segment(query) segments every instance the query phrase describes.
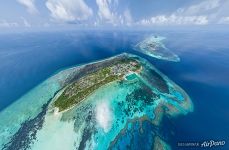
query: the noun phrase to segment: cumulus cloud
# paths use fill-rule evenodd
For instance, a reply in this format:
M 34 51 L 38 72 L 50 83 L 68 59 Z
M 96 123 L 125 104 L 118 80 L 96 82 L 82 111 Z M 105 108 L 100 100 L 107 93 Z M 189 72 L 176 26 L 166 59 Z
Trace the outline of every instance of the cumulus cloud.
M 229 24 L 229 16 L 225 17 L 220 18 L 220 21 L 219 19 L 218 24 Z
M 182 8 L 178 9 L 177 13 L 179 13 L 185 15 L 191 16 L 192 15 L 198 15 L 207 13 L 211 12 L 215 9 L 220 7 L 221 5 L 221 0 L 207 0 L 203 1 L 197 4 L 191 5 L 190 7 L 186 8 Z
M 172 14 L 173 15 L 168 16 L 162 15 L 152 17 L 149 19 L 144 19 L 138 22 L 137 24 L 142 25 L 204 25 L 208 24 L 208 21 L 207 16 L 184 16 Z
M 5 20 L 0 20 L 0 27 L 3 28 L 16 27 L 18 27 L 18 23 L 14 22 L 9 22 Z
M 124 12 L 123 17 L 124 15 L 126 25 L 130 26 L 131 24 L 132 26 L 133 20 L 133 19 L 129 9 L 126 9 Z
M 118 0 L 96 0 L 96 5 L 97 3 L 98 10 L 97 14 L 98 18 L 95 23 L 97 25 L 106 24 L 110 24 L 114 26 L 121 26 L 125 25 L 130 26 L 133 24 L 133 18 L 129 9 L 125 7 L 121 6 L 121 5 Z
M 104 131 L 104 132 L 108 132 L 110 130 L 112 123 L 113 117 L 112 110 L 111 110 L 109 105 L 108 102 L 104 101 L 102 102 L 98 104 L 97 103 L 96 110 L 96 120 L 98 124 Z
M 51 16 L 55 19 L 59 21 L 73 22 L 78 21 L 82 21 L 86 20 L 93 15 L 93 11 L 92 10 L 84 1 L 85 0 L 48 0 L 46 3 L 46 7 L 48 8 L 51 13 Z
M 31 24 L 23 17 L 21 18 L 25 27 L 31 27 Z
M 107 21 L 111 23 L 114 23 L 116 18 L 115 14 L 111 11 L 111 2 L 112 4 L 111 0 L 96 0 L 96 1 L 98 8 L 98 15 L 101 20 Z
M 205 25 L 209 24 L 209 19 L 212 19 L 214 11 L 220 7 L 222 3 L 221 0 L 206 0 L 199 3 L 191 5 L 191 6 L 183 8 L 179 8 L 174 12 L 173 12 L 169 15 L 162 15 L 152 16 L 152 17 L 148 19 L 144 19 L 140 20 L 137 24 L 146 25 Z
M 139 25 L 197 25 L 218 24 L 228 24 L 228 19 L 229 13 L 228 9 L 229 5 L 229 1 L 225 0 L 204 0 L 187 7 L 185 7 L 179 8 L 175 11 L 167 15 L 163 14 L 155 16 L 152 16 L 148 18 L 144 18 L 136 23 Z
M 31 27 L 31 24 L 23 17 L 21 17 L 21 21 L 23 21 L 19 23 L 17 22 L 12 22 L 5 20 L 0 20 L 0 28 L 8 28 L 23 27 Z
M 60 22 L 75 23 L 79 23 L 84 25 L 93 26 L 102 26 L 107 25 L 120 26 L 151 25 L 204 25 L 217 23 L 220 24 L 228 24 L 228 19 L 229 13 L 228 9 L 229 5 L 229 1 L 225 0 L 211 0 L 195 1 L 192 5 L 184 7 L 178 8 L 175 11 L 163 13 L 158 15 L 147 16 L 147 17 L 139 15 L 135 16 L 135 14 L 132 7 L 128 7 L 132 1 L 128 2 L 128 4 L 125 2 L 117 0 L 96 0 L 93 7 L 93 3 L 86 3 L 87 0 L 46 0 L 45 6 L 49 9 L 51 18 Z M 35 4 L 35 0 L 16 0 L 21 4 L 25 6 L 30 13 L 37 13 L 38 11 Z M 28 21 L 23 21 L 25 26 L 29 26 Z M 144 13 L 144 8 L 142 10 Z M 92 8 L 89 4 L 91 4 Z
M 35 1 L 33 0 L 17 0 L 19 3 L 26 7 L 27 11 L 32 14 L 34 14 L 38 13 L 38 11 L 35 5 Z

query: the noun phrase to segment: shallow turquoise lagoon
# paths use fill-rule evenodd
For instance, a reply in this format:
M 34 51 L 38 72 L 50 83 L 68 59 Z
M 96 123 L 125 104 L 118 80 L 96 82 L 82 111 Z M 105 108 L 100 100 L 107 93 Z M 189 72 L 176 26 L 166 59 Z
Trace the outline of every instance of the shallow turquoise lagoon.
M 185 115 L 193 110 L 192 102 L 186 93 L 178 86 L 161 73 L 145 60 L 137 56 L 129 54 L 122 54 L 106 60 L 111 60 L 117 57 L 130 57 L 140 62 L 142 66 L 142 70 L 138 74 L 132 73 L 127 76 L 124 80 L 112 82 L 99 88 L 79 104 L 68 110 L 63 112 L 57 112 L 53 105 L 53 103 L 63 90 L 79 71 L 86 66 L 79 66 L 62 71 L 50 78 L 23 97 L 10 107 L 3 111 L 0 115 L 2 118 L 0 122 L 0 136 L 1 138 L 0 149 L 11 149 L 15 148 L 20 149 L 94 149 L 102 150 L 107 149 L 138 149 L 142 148 L 147 149 L 157 148 L 166 149 L 170 149 L 168 137 L 164 136 L 163 131 L 159 130 L 163 116 L 175 117 L 177 115 Z
M 132 80 L 137 78 L 137 75 L 134 73 L 132 73 L 126 76 L 127 81 L 128 80 Z

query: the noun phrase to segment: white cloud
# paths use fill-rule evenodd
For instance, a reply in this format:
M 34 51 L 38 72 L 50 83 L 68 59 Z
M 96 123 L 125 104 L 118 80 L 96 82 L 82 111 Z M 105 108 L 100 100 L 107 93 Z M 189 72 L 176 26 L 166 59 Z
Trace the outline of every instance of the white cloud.
M 32 14 L 34 14 L 38 13 L 38 11 L 35 5 L 35 1 L 33 0 L 17 0 L 18 2 L 26 7 L 28 12 Z
M 177 13 L 180 14 L 192 16 L 190 15 L 199 15 L 204 13 L 208 13 L 208 12 L 220 7 L 221 5 L 221 0 L 206 0 L 204 1 L 203 1 L 197 4 L 191 5 L 190 7 L 186 8 L 182 8 L 178 9 Z
M 179 8 L 174 12 L 173 12 L 169 15 L 163 15 L 152 16 L 152 17 L 148 19 L 144 19 L 140 20 L 137 24 L 144 25 L 205 25 L 209 24 L 210 20 L 214 19 L 213 18 L 213 14 L 215 9 L 219 9 L 221 5 L 222 5 L 221 0 L 206 0 L 196 4 L 195 4 L 185 8 Z
M 227 0 L 225 0 L 220 3 L 221 4 L 219 8 L 214 12 L 216 17 L 221 18 L 223 16 L 229 16 L 229 8 L 228 10 L 229 6 L 229 1 Z
M 98 15 L 101 20 L 103 20 L 107 21 L 111 23 L 114 23 L 116 19 L 116 18 L 115 14 L 111 11 L 111 6 L 110 6 L 112 2 L 111 0 L 96 0 L 96 1 L 98 8 Z M 118 1 L 113 1 L 116 3 L 114 4 L 118 3 Z
M 55 19 L 59 21 L 73 22 L 76 21 L 82 21 L 86 20 L 93 15 L 93 11 L 92 10 L 84 1 L 85 0 L 47 0 L 46 5 L 50 12 L 51 12 L 51 16 Z
M 22 20 L 25 27 L 31 27 L 31 24 L 23 17 L 22 16 Z
M 126 9 L 124 12 L 123 16 L 124 16 L 126 24 L 127 25 L 129 26 L 132 25 L 133 21 L 133 19 L 129 9 Z
M 162 15 L 152 17 L 149 19 L 144 19 L 138 22 L 137 24 L 144 25 L 204 25 L 208 24 L 208 21 L 207 16 L 180 16 L 172 14 L 173 15 L 168 16 Z
M 103 101 L 103 102 L 97 104 L 96 109 L 96 120 L 98 124 L 102 129 L 103 127 L 104 132 L 108 132 L 110 129 L 112 125 L 113 115 L 109 105 L 107 101 Z
M 220 21 L 219 19 L 218 24 L 229 24 L 229 16 L 225 17 L 220 18 Z
M 5 20 L 1 20 L 0 23 L 0 27 L 3 28 L 16 27 L 18 27 L 18 23 L 14 22 L 9 22 Z
M 96 21 L 96 25 L 107 24 L 111 24 L 114 26 L 122 26 L 124 25 L 131 26 L 133 22 L 133 19 L 130 11 L 127 7 L 126 9 L 120 7 L 119 1 L 117 0 L 96 0 L 96 3 L 98 7 L 98 13 L 97 11 L 98 18 Z

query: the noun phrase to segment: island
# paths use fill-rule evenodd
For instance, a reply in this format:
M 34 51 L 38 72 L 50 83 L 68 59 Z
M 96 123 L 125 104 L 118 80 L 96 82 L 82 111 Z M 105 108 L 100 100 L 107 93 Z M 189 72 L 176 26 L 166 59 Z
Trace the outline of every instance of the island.
M 185 91 L 158 70 L 149 62 L 145 59 L 136 55 L 123 53 L 112 57 L 81 65 L 65 69 L 54 75 L 30 93 L 22 100 L 20 105 L 15 105 L 14 110 L 18 110 L 17 106 L 21 106 L 26 114 L 17 114 L 24 117 L 15 117 L 10 121 L 5 121 L 1 129 L 2 144 L 1 149 L 83 149 L 100 150 L 109 149 L 113 150 L 120 149 L 155 149 L 169 150 L 171 145 L 168 124 L 164 120 L 167 118 L 172 119 L 178 116 L 183 116 L 193 111 L 193 105 L 191 100 Z M 6 123 L 14 121 L 14 128 Z M 37 106 L 32 109 L 26 109 L 30 105 Z M 29 99 L 33 99 L 33 103 L 29 103 Z M 11 111 L 8 110 L 2 113 L 8 113 Z M 30 112 L 35 112 L 36 109 L 36 113 L 27 113 Z M 17 112 L 22 113 L 22 111 Z
M 67 122 L 74 119 L 74 130 L 77 134 L 79 141 L 74 143 L 78 149 L 84 148 L 91 149 L 134 149 L 138 147 L 142 149 L 169 149 L 170 147 L 166 137 L 164 137 L 164 129 L 156 129 L 162 127 L 164 117 L 174 117 L 178 115 L 185 115 L 193 110 L 192 102 L 186 92 L 160 72 L 147 61 L 139 56 L 125 53 L 103 60 L 84 65 L 82 66 L 66 80 L 61 91 L 57 97 L 52 103 L 50 109 L 53 109 L 55 115 L 61 115 L 61 120 Z M 95 141 L 96 145 L 90 145 Z M 142 142 L 141 147 L 138 144 Z
M 102 86 L 115 81 L 120 81 L 124 79 L 128 79 L 132 78 L 134 74 L 140 72 L 141 66 L 137 60 L 129 58 L 121 58 L 123 59 L 118 59 L 112 60 L 112 64 L 111 62 L 110 65 L 102 67 L 101 69 L 96 69 L 90 73 L 87 73 L 80 78 L 80 79 L 73 82 L 66 87 L 63 92 L 58 99 L 54 102 L 54 106 L 58 108 L 59 111 L 62 111 L 72 107 L 82 101 L 97 89 Z
M 180 60 L 181 59 L 177 55 L 167 48 L 163 42 L 166 38 L 162 36 L 156 36 L 152 35 L 148 37 L 141 41 L 137 44 L 134 47 L 135 50 L 145 54 L 152 57 L 159 59 L 170 61 L 179 62 Z

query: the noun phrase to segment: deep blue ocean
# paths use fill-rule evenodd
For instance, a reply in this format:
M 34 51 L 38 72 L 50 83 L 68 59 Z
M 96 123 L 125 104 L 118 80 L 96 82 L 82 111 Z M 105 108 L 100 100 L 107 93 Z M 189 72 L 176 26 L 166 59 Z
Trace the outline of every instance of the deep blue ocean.
M 229 149 L 229 49 L 229 31 L 197 30 L 182 30 L 178 31 L 174 30 L 136 31 L 94 31 L 90 30 L 86 31 L 64 31 L 52 32 L 8 33 L 0 34 L 0 112 L 37 85 L 60 70 L 79 64 L 91 62 L 125 52 L 136 54 L 142 56 L 148 60 L 172 80 L 183 88 L 190 96 L 194 104 L 194 112 L 187 115 L 165 121 L 164 126 L 172 130 L 171 136 L 173 148 L 176 148 L 177 142 L 199 142 L 213 140 L 222 140 L 226 141 L 226 145 L 218 148 Z M 165 42 L 166 46 L 181 58 L 181 62 L 171 62 L 155 59 L 134 51 L 133 47 L 135 44 L 151 34 L 161 35 L 168 38 Z

